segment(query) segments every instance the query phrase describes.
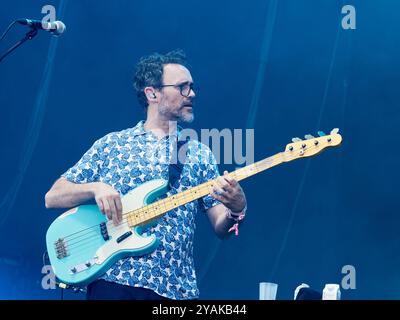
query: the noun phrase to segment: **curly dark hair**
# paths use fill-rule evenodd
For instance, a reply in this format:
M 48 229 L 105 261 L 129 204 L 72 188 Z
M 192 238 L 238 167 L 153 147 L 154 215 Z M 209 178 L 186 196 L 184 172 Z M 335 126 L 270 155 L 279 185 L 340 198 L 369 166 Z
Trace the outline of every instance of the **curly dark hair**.
M 163 68 L 164 64 L 179 64 L 187 67 L 186 56 L 183 50 L 177 49 L 172 51 L 165 54 L 154 53 L 148 56 L 142 57 L 136 66 L 133 82 L 133 86 L 137 92 L 137 96 L 140 106 L 141 104 L 146 110 L 148 106 L 147 98 L 144 92 L 144 87 L 151 86 L 159 89 L 162 84 Z

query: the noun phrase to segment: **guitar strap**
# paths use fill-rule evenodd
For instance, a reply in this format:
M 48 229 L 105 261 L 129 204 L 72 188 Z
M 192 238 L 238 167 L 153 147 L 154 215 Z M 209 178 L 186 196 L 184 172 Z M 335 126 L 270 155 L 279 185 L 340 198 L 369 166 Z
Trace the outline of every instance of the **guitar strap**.
M 177 152 L 174 152 L 174 145 L 171 149 L 172 152 L 169 167 L 169 188 L 176 187 L 180 179 L 184 164 L 185 164 L 188 152 L 188 145 L 185 144 L 190 141 L 188 136 L 187 139 L 183 141 L 177 139 L 176 144 Z M 183 159 L 181 163 L 180 159 L 180 156 L 179 156 L 181 152 L 185 152 L 184 158 Z

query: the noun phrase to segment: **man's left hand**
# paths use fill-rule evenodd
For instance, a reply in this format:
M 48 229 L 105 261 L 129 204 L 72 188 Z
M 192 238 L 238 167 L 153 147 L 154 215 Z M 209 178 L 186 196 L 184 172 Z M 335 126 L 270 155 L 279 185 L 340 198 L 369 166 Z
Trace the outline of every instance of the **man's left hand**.
M 245 208 L 247 203 L 245 195 L 241 187 L 237 181 L 229 175 L 227 171 L 224 171 L 224 175 L 217 178 L 214 183 L 212 188 L 210 186 L 210 193 L 213 198 L 220 201 L 222 203 L 230 210 L 235 213 L 241 212 Z

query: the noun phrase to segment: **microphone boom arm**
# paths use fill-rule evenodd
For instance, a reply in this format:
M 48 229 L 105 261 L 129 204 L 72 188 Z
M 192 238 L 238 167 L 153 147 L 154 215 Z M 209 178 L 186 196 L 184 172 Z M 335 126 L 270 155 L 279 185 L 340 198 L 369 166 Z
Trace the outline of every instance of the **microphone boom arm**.
M 24 38 L 19 41 L 6 51 L 7 52 L 0 57 L 0 62 L 8 55 L 17 48 L 21 45 L 28 40 L 31 40 L 37 35 L 38 31 L 36 28 L 32 28 L 31 30 L 27 32 Z

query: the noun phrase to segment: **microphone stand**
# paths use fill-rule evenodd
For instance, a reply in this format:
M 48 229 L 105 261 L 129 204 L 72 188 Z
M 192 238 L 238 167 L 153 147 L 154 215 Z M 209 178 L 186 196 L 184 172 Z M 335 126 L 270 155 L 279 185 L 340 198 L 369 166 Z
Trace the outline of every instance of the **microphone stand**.
M 36 28 L 32 28 L 29 32 L 27 32 L 24 38 L 17 42 L 17 43 L 7 50 L 7 52 L 0 57 L 0 62 L 8 55 L 17 48 L 21 45 L 28 40 L 31 40 L 37 35 L 38 31 Z

